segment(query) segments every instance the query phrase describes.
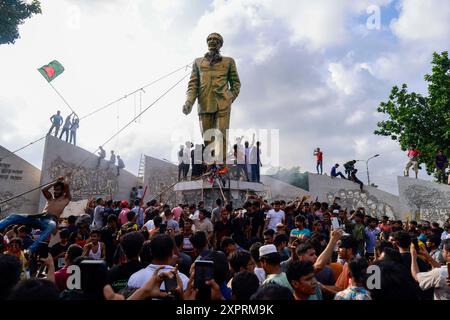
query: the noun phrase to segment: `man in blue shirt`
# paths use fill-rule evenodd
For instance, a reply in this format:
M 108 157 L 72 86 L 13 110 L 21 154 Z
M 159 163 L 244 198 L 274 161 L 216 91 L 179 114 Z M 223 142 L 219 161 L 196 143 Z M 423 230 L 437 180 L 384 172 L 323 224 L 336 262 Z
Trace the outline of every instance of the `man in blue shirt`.
M 63 122 L 63 119 L 61 115 L 61 113 L 58 109 L 57 114 L 56 114 L 49 118 L 52 123 L 52 125 L 48 133 L 50 135 L 53 129 L 54 127 L 55 129 L 55 137 L 57 137 L 59 130 L 59 129 Z
M 338 173 L 337 170 L 338 166 L 339 168 L 339 164 L 336 164 L 332 167 L 331 172 L 331 177 L 333 178 L 337 178 L 335 177 L 339 176 L 344 179 L 346 179 L 344 175 L 339 171 Z

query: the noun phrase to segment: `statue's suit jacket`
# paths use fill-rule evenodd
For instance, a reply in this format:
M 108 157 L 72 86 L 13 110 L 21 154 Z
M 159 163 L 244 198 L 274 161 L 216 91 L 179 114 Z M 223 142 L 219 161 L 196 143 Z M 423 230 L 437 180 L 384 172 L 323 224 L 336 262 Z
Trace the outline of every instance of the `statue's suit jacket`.
M 208 60 L 204 58 L 198 58 L 193 62 L 192 71 L 187 92 L 187 106 L 191 111 L 196 99 L 198 99 L 198 115 L 209 114 L 218 112 L 223 113 L 230 113 L 231 104 L 237 98 L 241 86 L 234 59 L 227 57 L 222 57 L 222 61 L 211 66 Z

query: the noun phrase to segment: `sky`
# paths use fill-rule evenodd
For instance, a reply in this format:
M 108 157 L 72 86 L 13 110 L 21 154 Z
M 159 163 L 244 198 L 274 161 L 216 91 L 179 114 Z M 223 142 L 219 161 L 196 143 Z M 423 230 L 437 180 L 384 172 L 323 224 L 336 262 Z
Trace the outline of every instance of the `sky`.
M 43 14 L 32 17 L 20 26 L 21 38 L 13 45 L 0 45 L 0 111 L 2 115 L 0 130 L 0 145 L 15 150 L 44 135 L 50 126 L 49 117 L 59 109 L 65 117 L 70 111 L 36 69 L 55 59 L 64 64 L 65 72 L 52 83 L 78 114 L 82 116 L 141 87 L 165 74 L 191 63 L 206 52 L 206 36 L 212 32 L 219 32 L 225 38 L 221 54 L 235 58 L 242 85 L 240 94 L 232 107 L 231 128 L 260 133 L 266 130 L 278 131 L 279 141 L 277 156 L 265 149 L 267 164 L 277 158 L 281 167 L 299 166 L 302 171 L 315 171 L 314 148 L 319 147 L 324 151 L 324 171 L 328 173 L 334 163 L 343 163 L 351 159 L 364 160 L 376 154 L 381 155 L 369 162 L 371 180 L 382 189 L 398 195 L 396 176 L 401 175 L 407 160 L 405 154 L 394 140 L 373 135 L 377 122 L 384 119 L 376 110 L 380 102 L 387 101 L 392 86 L 407 83 L 411 91 L 427 94 L 427 86 L 422 77 L 431 70 L 432 53 L 446 51 L 450 42 L 450 2 L 443 0 L 215 0 L 41 0 Z M 140 118 L 105 146 L 107 151 L 112 149 L 123 158 L 129 171 L 137 173 L 141 153 L 176 162 L 176 149 L 186 140 L 200 141 L 198 118 L 195 111 L 186 117 L 181 111 L 184 104 L 188 77 L 179 84 Z M 81 122 L 77 138 L 80 147 L 93 151 L 191 70 L 184 68 L 160 82 Z M 44 145 L 43 140 L 21 151 L 17 154 L 40 168 Z M 360 178 L 366 183 L 365 162 L 357 162 Z M 419 173 L 420 178 L 429 179 L 424 170 Z

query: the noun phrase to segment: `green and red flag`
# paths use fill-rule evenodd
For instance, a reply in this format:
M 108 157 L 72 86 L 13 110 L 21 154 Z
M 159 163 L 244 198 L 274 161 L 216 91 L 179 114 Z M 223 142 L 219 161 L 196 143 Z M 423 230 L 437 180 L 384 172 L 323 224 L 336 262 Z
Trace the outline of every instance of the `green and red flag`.
M 38 70 L 48 82 L 50 82 L 56 78 L 58 76 L 63 73 L 64 69 L 64 68 L 58 61 L 54 60 L 53 61 L 46 65 L 38 69 Z

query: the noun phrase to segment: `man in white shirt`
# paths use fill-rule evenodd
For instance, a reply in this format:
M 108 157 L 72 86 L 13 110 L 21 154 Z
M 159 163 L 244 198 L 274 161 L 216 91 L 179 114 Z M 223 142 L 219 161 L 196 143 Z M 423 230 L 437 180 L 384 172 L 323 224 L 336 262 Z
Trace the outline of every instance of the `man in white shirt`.
M 99 230 L 104 227 L 104 215 L 103 217 L 104 209 L 104 201 L 102 198 L 98 198 L 96 201 L 96 206 L 94 209 L 92 226 Z
M 411 271 L 412 275 L 419 284 L 420 288 L 423 290 L 434 288 L 434 300 L 450 300 L 450 283 L 448 269 L 447 265 L 442 266 L 433 268 L 431 271 L 423 272 L 419 272 L 419 269 L 417 261 L 417 252 L 415 248 L 414 244 L 411 244 L 410 250 L 411 256 Z M 447 263 L 450 263 L 450 239 L 445 239 L 443 246 L 443 256 Z
M 192 221 L 194 222 L 194 230 L 195 232 L 200 231 L 204 231 L 207 236 L 209 243 L 211 243 L 214 228 L 211 222 L 205 215 L 204 209 L 200 209 L 199 212 L 199 218 L 200 219 Z
M 152 263 L 145 268 L 142 269 L 131 275 L 128 282 L 128 287 L 133 288 L 142 288 L 152 276 L 155 270 L 161 266 L 165 267 L 159 271 L 161 272 L 167 272 L 173 270 L 174 266 L 173 265 L 174 246 L 174 242 L 171 237 L 165 234 L 161 234 L 152 238 L 150 246 L 152 254 Z M 180 278 L 183 284 L 183 290 L 186 290 L 189 279 L 187 276 L 180 272 L 178 272 Z M 164 281 L 160 286 L 161 291 L 165 291 Z
M 275 201 L 274 204 L 274 208 L 268 211 L 266 218 L 265 225 L 265 229 L 271 229 L 275 231 L 276 231 L 276 225 L 280 223 L 285 224 L 285 213 L 280 208 L 281 205 L 279 201 Z

